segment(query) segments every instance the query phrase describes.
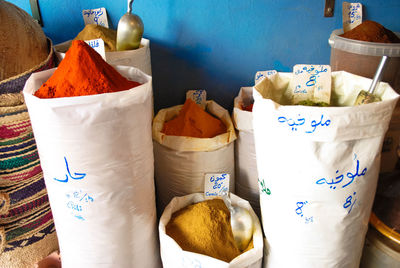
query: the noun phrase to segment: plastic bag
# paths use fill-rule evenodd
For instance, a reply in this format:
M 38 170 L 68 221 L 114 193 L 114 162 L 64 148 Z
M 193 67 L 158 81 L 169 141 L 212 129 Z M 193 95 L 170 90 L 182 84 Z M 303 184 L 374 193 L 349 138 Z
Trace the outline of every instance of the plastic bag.
M 263 238 L 260 224 L 256 215 L 248 202 L 238 197 L 231 193 L 230 197 L 233 205 L 237 205 L 248 209 L 253 218 L 254 222 L 253 244 L 254 248 L 245 252 L 238 256 L 229 263 L 204 255 L 182 250 L 175 240 L 166 234 L 166 226 L 170 220 L 172 215 L 174 212 L 191 204 L 200 202 L 205 200 L 203 193 L 197 193 L 179 197 L 174 197 L 165 209 L 161 217 L 159 225 L 160 247 L 162 262 L 164 268 L 194 267 L 213 268 L 256 268 L 261 267 L 263 255 Z
M 290 98 L 291 89 L 286 90 L 292 74 L 278 73 L 270 79 L 266 78 L 254 87 L 253 94 L 255 101 L 253 111 L 253 121 L 260 187 L 260 202 L 263 218 L 263 228 L 268 244 L 268 255 L 265 267 L 358 267 L 359 263 L 377 183 L 380 163 L 380 153 L 384 136 L 399 95 L 386 83 L 380 83 L 376 93 L 383 101 L 359 106 L 352 106 L 360 90 L 368 88 L 372 80 L 344 72 L 333 72 L 331 103 L 337 107 L 319 107 L 292 105 L 285 105 Z M 283 234 L 288 239 L 282 239 Z
M 85 267 L 160 267 L 156 229 L 156 214 L 155 203 L 153 155 L 151 133 L 152 111 L 152 82 L 151 77 L 132 67 L 116 67 L 121 74 L 143 84 L 130 90 L 112 93 L 64 98 L 44 99 L 38 98 L 32 95 L 51 75 L 55 69 L 33 74 L 28 80 L 23 91 L 29 112 L 43 170 L 60 246 L 62 266 L 66 268 Z

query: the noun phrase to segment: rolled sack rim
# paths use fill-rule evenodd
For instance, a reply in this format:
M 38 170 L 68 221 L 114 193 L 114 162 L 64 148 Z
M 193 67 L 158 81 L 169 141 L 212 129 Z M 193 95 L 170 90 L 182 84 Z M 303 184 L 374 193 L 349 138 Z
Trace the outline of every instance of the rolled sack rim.
M 230 193 L 233 205 L 238 205 L 247 209 L 248 209 L 254 221 L 253 242 L 253 248 L 247 251 L 242 253 L 228 263 L 234 265 L 239 265 L 243 264 L 245 266 L 251 265 L 263 257 L 264 247 L 264 240 L 260 222 L 258 217 L 255 213 L 249 202 L 232 193 Z M 169 244 L 173 244 L 176 250 L 178 249 L 185 254 L 186 253 L 197 255 L 224 263 L 225 262 L 206 255 L 196 253 L 183 250 L 174 239 L 166 234 L 166 226 L 170 220 L 173 213 L 188 205 L 198 203 L 207 200 L 202 193 L 193 193 L 183 196 L 175 196 L 168 204 L 165 208 L 160 218 L 158 226 L 159 235 L 169 240 Z M 248 256 L 252 261 L 244 259 Z M 179 204 L 184 206 L 176 206 Z M 186 198 L 186 202 L 182 203 L 183 202 Z
M 237 137 L 233 123 L 228 111 L 213 101 L 210 100 L 206 102 L 206 111 L 215 116 L 223 122 L 227 128 L 227 132 L 216 136 L 212 138 L 203 138 L 180 136 L 175 136 L 167 135 L 161 132 L 165 122 L 171 119 L 177 115 L 183 106 L 184 105 L 178 105 L 163 109 L 160 110 L 154 118 L 152 128 L 153 140 L 166 147 L 173 150 L 184 151 L 214 151 L 224 147 L 235 141 Z

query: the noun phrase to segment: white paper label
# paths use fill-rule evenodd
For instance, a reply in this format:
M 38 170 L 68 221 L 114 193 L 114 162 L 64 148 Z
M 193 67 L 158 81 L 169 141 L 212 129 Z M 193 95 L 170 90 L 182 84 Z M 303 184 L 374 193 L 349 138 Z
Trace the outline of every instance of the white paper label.
M 83 10 L 82 13 L 85 25 L 90 24 L 96 24 L 104 27 L 109 28 L 108 20 L 107 17 L 107 13 L 105 8 L 96 8 L 98 9 L 93 9 Z
M 97 52 L 101 55 L 104 60 L 106 60 L 105 52 L 104 41 L 101 39 L 92 39 L 94 40 L 90 40 L 84 41 L 90 46 Z
M 259 83 L 264 77 L 268 77 L 268 78 L 277 73 L 277 71 L 275 70 L 268 70 L 266 71 L 258 71 L 255 76 L 255 84 Z
M 328 104 L 330 103 L 331 87 L 331 69 L 329 65 L 303 65 L 299 64 L 294 66 L 293 71 L 293 77 L 291 82 L 293 87 L 293 104 L 297 104 L 301 101 L 309 100 L 315 102 L 323 102 Z
M 204 109 L 205 109 L 206 105 L 206 91 L 204 90 L 188 90 L 186 94 L 186 99 L 192 99 L 195 103 L 199 105 Z
M 360 3 L 353 3 L 343 2 L 342 7 L 342 9 L 343 31 L 346 32 L 354 28 L 362 23 L 362 4 Z
M 204 194 L 206 199 L 211 199 L 217 196 L 221 196 L 224 191 L 230 192 L 229 191 L 229 182 L 230 178 L 229 174 L 225 173 L 207 173 L 206 175 L 205 173 Z

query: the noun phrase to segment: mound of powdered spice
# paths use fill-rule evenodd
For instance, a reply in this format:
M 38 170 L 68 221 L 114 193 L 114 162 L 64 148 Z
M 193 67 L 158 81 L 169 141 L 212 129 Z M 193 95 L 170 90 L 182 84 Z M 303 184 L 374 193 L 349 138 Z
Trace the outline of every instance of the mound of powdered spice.
M 368 42 L 389 43 L 400 43 L 400 39 L 391 31 L 387 29 L 377 22 L 366 20 L 356 27 L 349 31 L 348 31 L 341 35 L 342 37 L 350 39 L 364 41 Z
M 175 212 L 166 227 L 166 234 L 173 238 L 183 250 L 198 253 L 229 262 L 242 253 L 237 247 L 235 243 L 230 223 L 230 213 L 224 203 L 221 199 L 213 199 L 190 205 Z M 252 241 L 249 246 L 245 251 L 254 247 Z
M 228 130 L 225 125 L 220 119 L 214 117 L 205 111 L 191 99 L 187 99 L 184 104 L 177 117 L 176 117 L 171 120 L 164 123 L 163 128 L 161 132 L 167 135 L 180 136 L 194 137 L 201 138 L 211 138 L 224 133 Z
M 40 98 L 50 98 L 67 97 L 99 94 L 104 93 L 116 92 L 130 89 L 140 85 L 138 82 L 128 80 L 116 71 L 113 67 L 103 60 L 100 54 L 83 41 L 79 40 L 73 40 L 71 46 L 65 56 L 51 77 L 36 91 L 34 95 Z

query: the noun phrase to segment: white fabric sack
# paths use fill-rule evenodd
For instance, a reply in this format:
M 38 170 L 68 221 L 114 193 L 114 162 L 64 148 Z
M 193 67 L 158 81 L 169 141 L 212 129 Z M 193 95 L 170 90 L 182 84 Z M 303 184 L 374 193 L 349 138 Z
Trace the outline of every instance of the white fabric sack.
M 238 96 L 234 98 L 233 120 L 235 127 L 238 131 L 238 137 L 235 143 L 235 175 L 236 180 L 235 191 L 237 195 L 249 201 L 257 215 L 260 216 L 259 192 L 258 181 L 258 177 L 256 161 L 253 128 L 252 122 L 253 118 L 252 112 L 246 111 L 242 109 L 242 105 L 248 106 L 253 103 L 252 87 L 242 87 L 239 92 Z
M 206 110 L 221 120 L 227 126 L 227 132 L 212 138 L 198 138 L 166 135 L 161 132 L 165 122 L 177 116 L 183 105 L 179 105 L 160 110 L 157 114 L 153 121 L 154 156 L 155 160 L 155 174 L 157 193 L 157 208 L 160 214 L 173 197 L 185 195 L 198 192 L 204 192 L 204 177 L 206 173 L 227 173 L 231 176 L 229 181 L 230 192 L 234 192 L 235 181 L 234 160 L 234 145 L 233 141 L 237 138 L 229 112 L 213 101 L 207 101 L 206 106 Z
M 63 98 L 43 99 L 36 98 L 33 94 L 53 73 L 54 69 L 33 74 L 27 81 L 23 91 L 30 116 L 40 158 L 58 237 L 63 268 L 90 267 L 160 267 L 158 245 L 155 201 L 153 157 L 151 133 L 152 109 L 152 81 L 151 77 L 132 67 L 121 66 L 116 68 L 123 76 L 143 84 L 132 89 L 113 93 Z
M 215 268 L 259 268 L 262 266 L 263 252 L 263 237 L 260 224 L 258 218 L 248 202 L 238 197 L 231 193 L 230 196 L 233 204 L 248 209 L 252 217 L 254 222 L 253 245 L 253 249 L 247 251 L 233 259 L 230 263 L 205 255 L 182 250 L 182 249 L 175 241 L 175 240 L 166 234 L 166 226 L 170 220 L 173 213 L 189 205 L 200 202 L 205 200 L 203 193 L 195 193 L 189 195 L 173 198 L 172 200 L 165 209 L 160 219 L 159 226 L 160 247 L 162 262 L 164 268 L 186 268 L 190 267 Z
M 399 97 L 387 83 L 380 83 L 375 92 L 383 101 L 359 106 L 352 106 L 360 90 L 368 88 L 372 80 L 344 72 L 332 72 L 332 93 L 331 104 L 339 107 L 317 107 L 293 105 L 286 105 L 290 99 L 290 89 L 286 90 L 292 74 L 279 73 L 270 79 L 266 78 L 254 87 L 253 94 L 255 101 L 253 112 L 253 119 L 258 171 L 260 182 L 260 200 L 263 219 L 263 228 L 268 245 L 268 256 L 266 260 L 266 267 L 282 267 L 327 268 L 331 267 L 358 268 L 378 178 L 382 143 L 396 102 Z
M 106 60 L 109 64 L 116 65 L 120 65 L 131 66 L 137 68 L 142 71 L 151 76 L 152 74 L 151 64 L 150 43 L 149 39 L 142 38 L 140 46 L 138 49 L 122 51 L 113 51 L 105 52 Z M 71 40 L 58 44 L 54 46 L 57 58 L 61 61 L 65 55 L 65 51 L 67 51 L 70 46 L 72 41 Z

